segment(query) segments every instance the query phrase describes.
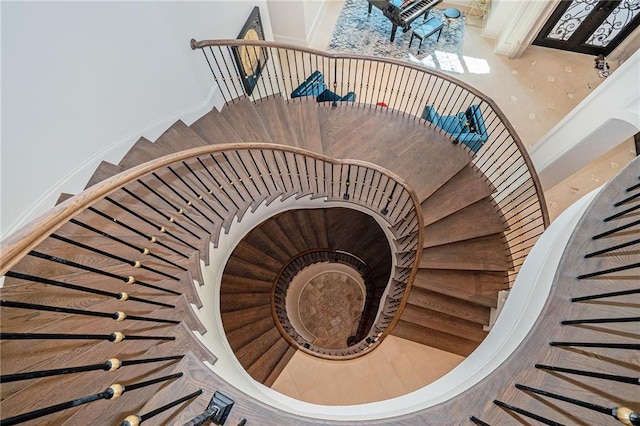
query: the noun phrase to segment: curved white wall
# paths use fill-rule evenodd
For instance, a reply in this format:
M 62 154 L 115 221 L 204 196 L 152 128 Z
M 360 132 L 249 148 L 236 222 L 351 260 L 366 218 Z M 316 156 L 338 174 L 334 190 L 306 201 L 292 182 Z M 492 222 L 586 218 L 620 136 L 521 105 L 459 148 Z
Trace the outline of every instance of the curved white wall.
M 626 61 L 537 143 L 531 150 L 531 157 L 544 188 L 550 188 L 640 131 L 640 51 L 638 51 Z
M 210 72 L 201 53 L 190 49 L 189 39 L 235 38 L 255 5 L 259 5 L 267 38 L 272 39 L 266 0 L 151 2 L 143 1 L 101 2 L 1 2 L 2 121 L 1 198 L 0 234 L 4 236 L 32 218 L 52 207 L 60 192 L 79 193 L 95 168 L 102 159 L 116 163 L 141 135 L 154 140 L 175 121 L 181 118 L 189 124 L 217 103 L 213 96 Z
M 545 304 L 561 257 L 577 223 L 599 190 L 596 190 L 579 200 L 556 219 L 538 241 L 524 263 L 500 315 L 488 336 L 474 352 L 450 372 L 438 380 L 410 394 L 380 402 L 348 406 L 325 406 L 302 402 L 279 393 L 251 379 L 235 357 L 225 337 L 221 319 L 216 309 L 219 304 L 219 283 L 228 257 L 235 246 L 250 229 L 258 224 L 266 217 L 291 208 L 305 208 L 328 207 L 320 199 L 312 200 L 305 198 L 294 201 L 292 197 L 283 202 L 261 207 L 258 214 L 246 214 L 241 223 L 234 224 L 230 233 L 222 236 L 218 247 L 210 253 L 211 264 L 204 269 L 205 287 L 196 286 L 205 306 L 196 312 L 210 330 L 201 340 L 219 357 L 212 369 L 229 383 L 261 401 L 289 412 L 318 419 L 351 420 L 381 419 L 411 413 L 444 402 L 460 394 L 487 377 L 507 359 L 526 337 Z

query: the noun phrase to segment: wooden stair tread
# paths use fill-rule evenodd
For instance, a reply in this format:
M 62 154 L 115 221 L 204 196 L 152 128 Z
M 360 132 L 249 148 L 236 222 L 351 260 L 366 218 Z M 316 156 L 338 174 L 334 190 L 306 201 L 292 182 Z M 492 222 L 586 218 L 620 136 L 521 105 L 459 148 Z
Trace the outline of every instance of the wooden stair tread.
M 381 110 L 354 106 L 344 106 L 339 108 L 320 108 L 319 113 L 323 135 L 323 143 L 326 154 L 338 158 L 355 158 L 377 164 L 397 174 L 409 183 L 417 192 L 419 199 L 423 200 L 433 193 L 472 160 L 471 155 L 459 146 L 454 145 L 443 135 L 420 122 L 412 119 L 391 114 Z
M 254 264 L 270 270 L 277 271 L 281 269 L 284 265 L 282 263 L 270 256 L 268 252 L 262 251 L 247 243 L 243 239 L 236 247 L 233 252 L 232 257 L 241 259 L 249 262 L 253 262 Z
M 437 246 L 423 249 L 420 268 L 448 269 L 479 270 L 502 271 L 508 270 L 512 267 L 507 251 L 502 234 L 493 234 L 491 235 Z
M 297 147 L 298 136 L 292 126 L 292 120 L 289 114 L 287 106 L 282 95 L 278 94 L 266 98 L 262 98 L 253 103 L 255 109 L 260 116 L 263 124 L 270 136 L 271 140 L 275 143 Z
M 227 339 L 231 347 L 234 351 L 238 350 L 268 331 L 275 326 L 272 316 L 268 315 L 260 319 L 241 327 L 226 333 Z M 224 316 L 223 321 L 224 323 Z
M 421 203 L 421 207 L 425 226 L 435 222 L 472 204 L 492 194 L 494 190 L 493 186 L 485 181 L 482 175 L 473 167 L 469 166 L 463 168 L 436 191 Z
M 198 135 L 195 131 L 185 124 L 182 120 L 178 120 L 156 139 L 154 143 L 165 150 L 173 153 L 189 149 L 208 145 L 208 143 Z
M 273 282 L 268 280 L 264 280 L 240 276 L 237 276 L 225 273 L 222 278 L 221 293 L 248 293 L 252 292 L 265 293 L 270 293 L 273 286 Z
M 246 369 L 250 368 L 253 364 L 255 362 L 279 340 L 283 340 L 278 330 L 274 327 L 249 343 L 236 351 L 235 354 L 238 360 L 243 366 Z
M 491 198 L 487 197 L 433 223 L 425 227 L 424 248 L 460 241 L 466 240 L 498 233 L 505 231 L 505 226 L 501 218 L 493 205 Z
M 259 226 L 251 231 L 243 241 L 264 253 L 269 253 L 270 256 L 283 264 L 289 261 L 291 255 L 288 253 L 277 244 L 275 242 L 273 238 L 263 230 L 261 226 Z
M 262 305 L 226 313 L 222 313 L 223 326 L 227 333 L 245 325 L 249 324 L 271 315 L 271 305 L 269 304 Z
M 125 170 L 126 169 L 116 165 L 103 160 L 99 164 L 86 184 L 85 189 L 116 175 Z
M 285 339 L 281 338 L 272 346 L 246 370 L 255 380 L 261 383 L 264 383 L 278 365 L 279 363 L 290 347 L 289 343 Z
M 471 354 L 477 348 L 478 343 L 445 333 L 400 320 L 391 334 L 401 338 L 422 344 L 465 357 Z
M 295 145 L 304 149 L 321 154 L 323 154 L 322 136 L 318 114 L 318 106 L 315 99 L 306 97 L 287 101 L 287 107 L 291 120 L 290 126 L 295 133 Z
M 498 291 L 508 289 L 508 275 L 504 272 L 475 271 L 436 269 L 419 269 L 416 274 L 413 285 L 415 288 L 419 288 L 442 294 L 475 303 L 488 307 L 497 307 L 497 297 Z
M 137 141 L 123 157 L 118 164 L 125 169 L 129 169 L 149 161 L 171 153 L 162 147 L 153 143 L 147 139 L 142 137 Z
M 488 333 L 483 330 L 483 325 L 456 317 L 420 307 L 412 304 L 407 304 L 400 318 L 404 321 L 439 331 L 469 340 L 477 342 L 482 342 Z
M 190 126 L 201 138 L 211 144 L 234 143 L 240 143 L 242 140 L 234 128 L 215 107 L 213 110 L 204 115 Z
M 289 242 L 297 252 L 303 252 L 311 248 L 308 246 L 307 242 L 302 234 L 303 230 L 302 223 L 298 220 L 298 216 L 295 211 L 291 211 L 279 215 L 275 219 L 278 226 L 287 237 Z
M 263 382 L 265 386 L 271 387 L 285 368 L 291 359 L 297 351 L 297 349 L 289 345 L 286 351 L 282 356 L 271 372 Z
M 247 97 L 241 97 L 225 105 L 221 112 L 223 116 L 232 126 L 243 142 L 272 142 L 269 134 L 263 124 L 260 116 L 255 109 L 252 102 Z
M 490 309 L 484 306 L 458 299 L 431 291 L 418 288 L 413 288 L 408 299 L 408 303 L 422 308 L 427 309 L 478 324 L 483 325 L 488 325 L 490 318 Z
M 265 266 L 254 263 L 252 261 L 243 259 L 232 255 L 225 266 L 225 274 L 228 274 L 263 280 L 271 281 L 276 278 L 277 274 L 281 267 L 273 266 Z
M 260 293 L 237 293 L 233 294 L 220 294 L 220 309 L 222 313 L 237 311 L 260 306 L 269 305 L 271 301 L 270 294 Z

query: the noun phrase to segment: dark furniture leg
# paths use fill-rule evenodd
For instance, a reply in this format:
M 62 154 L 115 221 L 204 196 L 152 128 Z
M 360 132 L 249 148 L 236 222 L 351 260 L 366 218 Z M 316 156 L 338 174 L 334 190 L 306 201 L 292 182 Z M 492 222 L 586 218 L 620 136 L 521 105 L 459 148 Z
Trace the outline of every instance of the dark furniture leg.
M 397 29 L 397 24 L 393 23 L 395 24 L 392 24 L 392 29 L 390 41 L 392 42 L 394 41 Z

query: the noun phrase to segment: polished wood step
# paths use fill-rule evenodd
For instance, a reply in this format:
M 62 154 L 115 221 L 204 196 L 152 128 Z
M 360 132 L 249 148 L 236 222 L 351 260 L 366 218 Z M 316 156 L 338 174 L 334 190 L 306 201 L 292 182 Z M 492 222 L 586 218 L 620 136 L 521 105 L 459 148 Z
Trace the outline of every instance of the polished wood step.
M 103 160 L 99 164 L 86 184 L 85 189 L 116 175 L 125 170 L 125 169 L 119 166 Z
M 294 137 L 295 144 L 291 144 L 316 153 L 323 154 L 323 146 L 322 137 L 318 114 L 318 105 L 314 98 L 300 98 L 287 101 L 287 107 L 291 120 L 289 124 L 291 128 L 295 133 Z
M 271 372 L 262 383 L 266 386 L 271 387 L 275 382 L 297 351 L 297 349 L 289 345 L 285 353 L 281 357 Z
M 257 266 L 265 268 L 271 271 L 279 271 L 284 265 L 284 264 L 271 256 L 269 252 L 263 251 L 246 242 L 243 240 L 236 246 L 232 254 L 232 258 L 238 258 L 251 263 Z
M 437 246 L 423 249 L 422 256 L 420 263 L 420 268 L 447 269 L 477 270 L 498 271 L 505 271 L 511 268 L 511 264 L 504 240 L 502 234 L 493 234 L 491 235 Z
M 428 198 L 421 202 L 421 207 L 425 226 L 433 223 L 491 195 L 494 189 L 474 167 L 469 166 L 463 168 Z
M 483 325 L 470 321 L 429 309 L 414 305 L 410 303 L 406 305 L 401 317 L 401 320 L 462 338 L 480 343 L 482 342 L 488 333 L 483 330 Z
M 260 306 L 270 305 L 271 299 L 269 294 L 261 293 L 236 293 L 232 294 L 220 294 L 220 309 L 222 313 L 245 310 Z
M 224 274 L 222 278 L 221 292 L 227 293 L 246 293 L 250 292 L 267 293 L 271 293 L 273 286 L 273 281 L 264 280 L 240 276 L 236 276 L 229 274 Z
M 289 344 L 285 339 L 281 338 L 274 344 L 247 369 L 247 372 L 257 381 L 261 383 L 265 382 L 276 368 L 280 362 L 287 353 L 290 348 Z
M 260 320 L 271 315 L 271 308 L 270 304 L 262 304 L 262 305 L 230 312 L 223 313 L 222 316 L 223 325 L 226 333 L 227 333 L 236 329 Z
M 254 108 L 260 116 L 263 124 L 270 136 L 272 142 L 279 144 L 297 147 L 298 136 L 292 124 L 293 122 L 284 99 L 280 93 L 266 98 L 262 98 L 253 103 Z
M 465 357 L 471 354 L 477 347 L 479 343 L 435 330 L 404 321 L 400 320 L 394 329 L 392 335 L 438 349 Z
M 253 229 L 245 238 L 243 242 L 252 246 L 256 249 L 264 253 L 268 253 L 270 257 L 271 257 L 283 264 L 287 263 L 291 257 L 289 253 L 279 246 L 271 236 L 260 226 Z
M 241 327 L 226 333 L 227 339 L 232 350 L 236 351 L 252 342 L 262 335 L 275 327 L 273 316 L 269 315 L 263 318 Z M 224 315 L 223 317 L 223 324 L 224 322 Z
M 154 143 L 169 152 L 173 153 L 192 148 L 196 148 L 209 145 L 207 141 L 201 138 L 195 131 L 185 124 L 182 120 L 178 120 L 162 134 L 156 139 Z
M 201 138 L 211 144 L 236 143 L 242 142 L 242 140 L 234 128 L 215 107 L 214 109 L 204 115 L 190 126 Z
M 272 268 L 258 265 L 249 260 L 245 260 L 239 257 L 232 256 L 227 262 L 225 269 L 225 274 L 229 274 L 239 276 L 269 281 L 273 281 L 276 277 L 281 267 L 277 266 Z
M 278 330 L 274 327 L 268 331 L 241 348 L 235 351 L 236 356 L 238 360 L 246 370 L 250 368 L 254 363 L 282 338 Z
M 413 284 L 414 288 L 420 288 L 470 302 L 479 304 L 488 307 L 497 307 L 497 300 L 498 292 L 509 288 L 508 277 L 505 272 L 479 271 L 451 270 L 441 269 L 419 269 L 416 274 Z
M 424 234 L 424 242 L 423 247 L 427 248 L 459 241 L 468 240 L 479 237 L 500 233 L 505 231 L 505 225 L 491 199 L 487 197 L 437 221 L 425 227 Z
M 434 292 L 418 288 L 413 288 L 408 299 L 408 303 L 419 307 L 444 314 L 478 324 L 483 325 L 488 325 L 490 318 L 490 309 L 487 307 Z
M 147 139 L 142 137 L 135 143 L 117 164 L 125 169 L 129 169 L 144 163 L 171 153 L 171 151 L 169 151 L 159 145 L 155 144 Z
M 227 104 L 222 108 L 221 112 L 224 117 L 238 134 L 243 142 L 264 142 L 266 143 L 273 142 L 258 113 L 249 99 L 245 97 L 236 98 L 233 102 Z

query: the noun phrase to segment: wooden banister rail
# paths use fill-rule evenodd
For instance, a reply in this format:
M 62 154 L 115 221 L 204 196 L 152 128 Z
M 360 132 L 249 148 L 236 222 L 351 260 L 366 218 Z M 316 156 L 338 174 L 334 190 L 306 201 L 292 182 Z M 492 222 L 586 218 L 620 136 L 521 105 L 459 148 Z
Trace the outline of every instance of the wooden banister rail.
M 403 179 L 389 171 L 374 164 L 358 161 L 337 160 L 323 155 L 297 148 L 274 144 L 258 143 L 237 143 L 202 147 L 183 151 L 164 156 L 132 168 L 96 184 L 61 203 L 12 234 L 3 239 L 0 245 L 0 251 L 2 255 L 2 262 L 0 266 L 0 275 L 3 275 L 32 249 L 76 215 L 122 187 L 161 168 L 183 160 L 217 152 L 241 150 L 279 150 L 289 152 L 293 152 L 336 164 L 360 164 L 375 170 L 408 187 L 407 183 Z M 419 200 L 412 189 L 412 200 L 419 206 Z

